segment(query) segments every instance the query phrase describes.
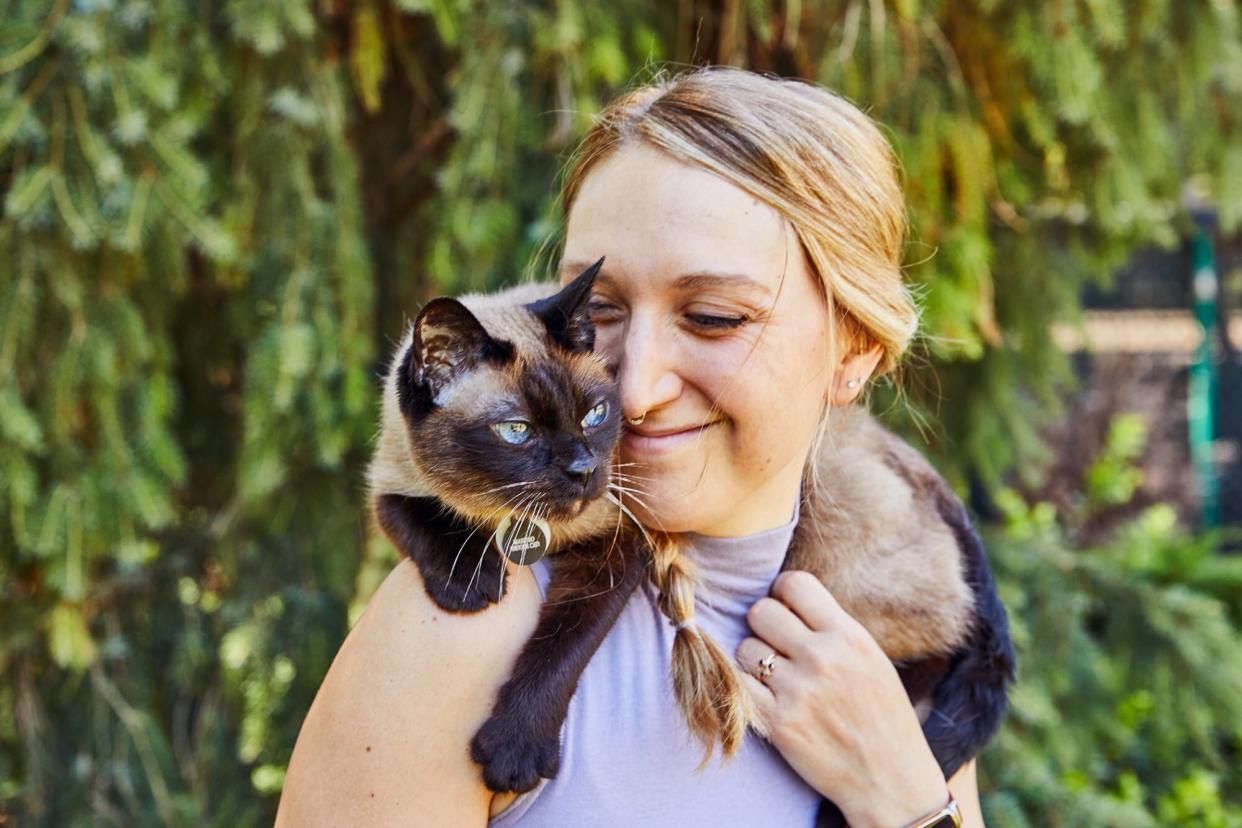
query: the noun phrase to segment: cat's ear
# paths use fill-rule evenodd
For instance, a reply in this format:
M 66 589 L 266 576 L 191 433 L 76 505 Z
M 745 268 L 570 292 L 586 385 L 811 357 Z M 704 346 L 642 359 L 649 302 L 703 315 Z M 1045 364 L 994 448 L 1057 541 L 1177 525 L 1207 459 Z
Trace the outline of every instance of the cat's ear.
M 413 336 L 404 378 L 412 387 L 412 391 L 422 391 L 428 401 L 433 402 L 451 384 L 486 360 L 502 361 L 506 354 L 511 355 L 511 346 L 490 336 L 470 310 L 457 300 L 449 298 L 437 298 L 429 302 L 421 311 L 414 324 Z
M 529 304 L 528 309 L 543 322 L 552 340 L 567 350 L 574 352 L 590 352 L 594 346 L 594 327 L 590 321 L 588 302 L 593 284 L 604 261 L 603 256 L 556 294 Z

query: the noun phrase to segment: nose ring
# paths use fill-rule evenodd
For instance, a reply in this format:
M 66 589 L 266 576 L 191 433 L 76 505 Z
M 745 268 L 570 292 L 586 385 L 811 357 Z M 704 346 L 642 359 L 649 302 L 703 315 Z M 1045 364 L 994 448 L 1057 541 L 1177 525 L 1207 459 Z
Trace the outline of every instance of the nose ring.
M 645 411 L 643 414 L 636 418 L 626 418 L 628 423 L 632 426 L 636 426 L 640 425 L 644 422 L 646 413 Z

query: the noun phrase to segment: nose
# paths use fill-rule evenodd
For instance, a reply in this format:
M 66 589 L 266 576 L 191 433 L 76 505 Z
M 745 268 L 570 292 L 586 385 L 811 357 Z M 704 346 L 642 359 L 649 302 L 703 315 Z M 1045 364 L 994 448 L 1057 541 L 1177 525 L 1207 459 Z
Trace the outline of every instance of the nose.
M 682 392 L 682 380 L 673 367 L 676 363 L 671 342 L 667 342 L 664 328 L 657 319 L 633 313 L 628 322 L 618 362 L 618 378 L 623 412 L 628 417 L 638 417 L 673 402 Z
M 576 483 L 584 485 L 589 482 L 597 467 L 597 460 L 590 448 L 585 442 L 578 440 L 571 444 L 565 444 L 561 449 L 560 461 L 559 465 L 570 479 Z
M 594 472 L 597 465 L 594 456 L 582 456 L 574 459 L 564 467 L 565 471 L 572 477 L 577 479 L 581 482 L 587 480 Z

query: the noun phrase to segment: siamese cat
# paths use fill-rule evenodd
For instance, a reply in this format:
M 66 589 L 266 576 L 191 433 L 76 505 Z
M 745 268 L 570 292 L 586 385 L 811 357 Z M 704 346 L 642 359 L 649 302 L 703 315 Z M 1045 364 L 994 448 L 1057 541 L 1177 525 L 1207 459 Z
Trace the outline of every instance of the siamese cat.
M 602 259 L 557 293 L 552 285 L 521 285 L 496 294 L 434 299 L 424 307 L 397 349 L 384 386 L 381 431 L 367 477 L 374 514 L 384 533 L 418 566 L 428 595 L 445 611 L 477 613 L 503 598 L 506 557 L 523 564 L 552 553 L 553 573 L 536 631 L 523 648 L 490 718 L 472 741 L 471 754 L 483 768 L 485 782 L 493 791 L 526 791 L 559 769 L 559 733 L 580 674 L 639 582 L 647 575 L 647 550 L 637 524 L 625 518 L 623 503 L 612 494 L 616 450 L 621 432 L 621 414 L 614 373 L 593 351 L 594 335 L 585 307 Z
M 602 258 L 566 286 L 529 283 L 493 294 L 434 299 L 424 307 L 394 353 L 384 387 L 381 430 L 368 474 L 372 510 L 382 531 L 418 566 L 430 598 L 449 612 L 479 612 L 503 598 L 506 558 L 523 564 L 549 553 L 552 575 L 536 631 L 523 648 L 489 718 L 470 744 L 491 791 L 527 791 L 559 769 L 559 733 L 582 671 L 642 578 L 649 577 L 661 588 L 661 608 L 678 627 L 678 639 L 692 634 L 664 592 L 668 582 L 657 562 L 666 561 L 677 538 L 646 530 L 629 517 L 615 464 L 622 419 L 614 370 L 592 352 L 595 337 L 586 304 Z M 1000 725 L 1015 667 L 1007 623 L 984 553 L 963 505 L 920 453 L 877 424 L 863 409 L 833 409 L 828 432 L 803 484 L 802 512 L 783 568 L 814 572 L 894 661 L 947 779 L 985 744 Z M 817 825 L 842 825 L 841 813 L 825 799 Z

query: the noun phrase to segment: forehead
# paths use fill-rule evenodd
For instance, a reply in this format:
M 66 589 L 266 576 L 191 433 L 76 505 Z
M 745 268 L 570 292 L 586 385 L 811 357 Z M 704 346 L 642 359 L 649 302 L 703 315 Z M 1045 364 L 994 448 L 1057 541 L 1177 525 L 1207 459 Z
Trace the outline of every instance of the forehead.
M 512 374 L 512 385 L 526 412 L 535 422 L 547 425 L 571 425 L 579 420 L 581 410 L 597 402 L 597 397 L 607 389 L 607 376 L 601 363 L 584 355 L 562 358 L 531 361 Z
M 586 176 L 567 221 L 562 281 L 577 274 L 579 265 L 605 255 L 604 273 L 616 277 L 668 280 L 694 273 L 736 274 L 745 276 L 775 294 L 782 275 L 793 272 L 801 250 L 780 213 L 724 179 L 700 167 L 679 161 L 643 143 L 631 143 L 600 164 Z
M 477 421 L 490 421 L 498 416 L 521 413 L 541 421 L 550 422 L 566 418 L 577 421 L 579 408 L 595 402 L 595 397 L 609 389 L 611 382 L 606 369 L 598 359 L 584 354 L 555 356 L 520 357 L 511 364 L 503 367 L 482 365 L 454 382 L 442 402 L 455 416 Z

